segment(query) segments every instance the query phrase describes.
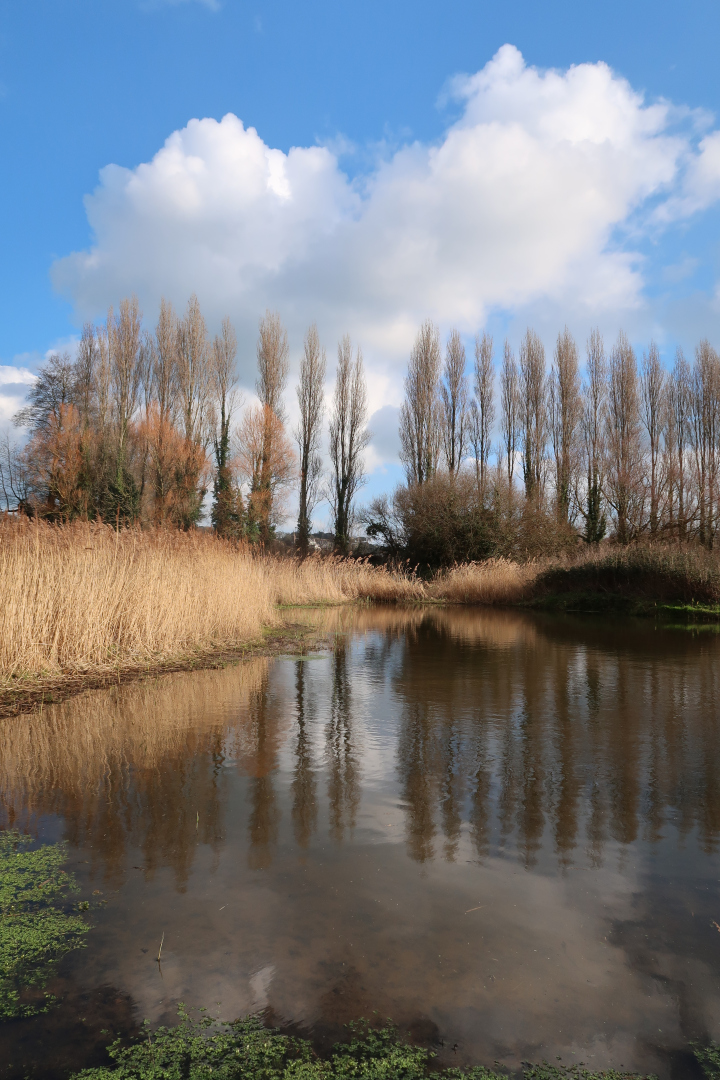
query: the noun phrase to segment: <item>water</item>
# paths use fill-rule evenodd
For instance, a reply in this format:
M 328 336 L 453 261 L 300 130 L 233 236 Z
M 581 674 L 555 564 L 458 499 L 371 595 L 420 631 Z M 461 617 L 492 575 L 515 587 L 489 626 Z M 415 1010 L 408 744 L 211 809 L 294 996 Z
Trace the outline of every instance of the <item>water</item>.
M 377 611 L 336 614 L 334 651 L 306 658 L 255 659 L 224 670 L 175 675 L 84 695 L 34 715 L 0 722 L 0 811 L 3 821 L 50 841 L 66 838 L 82 895 L 95 903 L 87 949 L 65 958 L 55 990 L 64 1000 L 50 1015 L 0 1028 L 1 1075 L 56 1075 L 98 1059 L 108 1031 L 130 1031 L 141 1020 L 173 1022 L 179 1000 L 230 1018 L 253 1010 L 327 1044 L 351 1018 L 389 1016 L 452 1064 L 547 1060 L 657 1072 L 662 1077 L 694 1075 L 688 1041 L 720 1036 L 720 730 L 720 638 L 711 631 L 657 629 L 650 622 L 596 621 L 491 611 Z

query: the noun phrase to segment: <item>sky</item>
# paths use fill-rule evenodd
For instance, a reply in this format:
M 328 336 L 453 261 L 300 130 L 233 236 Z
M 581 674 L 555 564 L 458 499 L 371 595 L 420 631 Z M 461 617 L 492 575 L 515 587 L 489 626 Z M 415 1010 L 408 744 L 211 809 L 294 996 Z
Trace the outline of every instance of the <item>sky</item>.
M 429 316 L 445 335 L 457 326 L 471 351 L 476 332 L 491 331 L 499 354 L 505 335 L 515 348 L 528 324 L 540 333 L 550 357 L 556 335 L 566 323 L 582 345 L 595 324 L 610 343 L 623 327 L 640 353 L 653 338 L 669 366 L 679 345 L 689 354 L 700 337 L 720 343 L 720 82 L 715 74 L 720 8 L 712 2 L 469 2 L 247 2 L 238 0 L 0 0 L 0 245 L 0 424 L 14 412 L 48 351 L 73 347 L 85 319 L 101 321 L 109 305 L 135 291 L 150 326 L 164 294 L 180 312 L 195 291 L 213 333 L 226 313 L 238 328 L 240 381 L 252 393 L 258 319 L 267 307 L 279 311 L 288 328 L 294 372 L 307 325 L 316 319 L 332 367 L 338 338 L 346 332 L 363 348 L 374 436 L 368 455 L 369 495 L 398 478 L 396 426 L 404 369 L 418 324 Z

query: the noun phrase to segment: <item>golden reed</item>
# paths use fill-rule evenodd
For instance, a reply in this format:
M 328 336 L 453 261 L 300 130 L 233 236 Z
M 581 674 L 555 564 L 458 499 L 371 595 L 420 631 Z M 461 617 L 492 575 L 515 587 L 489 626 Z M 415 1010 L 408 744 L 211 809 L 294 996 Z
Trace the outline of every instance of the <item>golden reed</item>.
M 163 663 L 187 661 L 218 650 L 239 648 L 259 642 L 265 629 L 283 626 L 282 606 L 339 605 L 360 601 L 379 603 L 434 601 L 459 604 L 511 605 L 540 592 L 592 584 L 595 578 L 616 577 L 623 589 L 716 602 L 720 595 L 720 561 L 716 554 L 693 549 L 642 547 L 584 552 L 579 557 L 519 563 L 503 559 L 457 566 L 424 581 L 410 570 L 370 566 L 366 561 L 314 557 L 303 561 L 286 557 L 257 555 L 205 532 L 115 530 L 107 526 L 81 522 L 60 526 L 0 515 L 0 688 L 23 678 L 78 676 L 147 669 Z
M 363 562 L 313 558 L 302 562 L 287 558 L 259 557 L 204 532 L 116 530 L 105 526 L 85 523 L 57 526 L 7 516 L 0 519 L 0 678 L 4 681 L 21 676 L 79 674 L 132 669 L 259 641 L 264 628 L 282 625 L 281 605 L 343 604 L 360 599 L 378 601 L 422 599 L 423 585 L 411 575 L 372 568 Z

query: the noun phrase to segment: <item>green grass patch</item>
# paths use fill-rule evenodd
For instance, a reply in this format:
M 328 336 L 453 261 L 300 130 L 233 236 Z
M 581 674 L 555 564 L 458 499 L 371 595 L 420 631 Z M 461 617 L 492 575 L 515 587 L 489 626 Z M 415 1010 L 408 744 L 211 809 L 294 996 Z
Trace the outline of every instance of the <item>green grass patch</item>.
M 71 905 L 69 898 L 77 889 L 74 877 L 62 869 L 67 857 L 66 844 L 56 844 L 32 848 L 33 839 L 14 830 L 0 832 L 0 1020 L 26 1017 L 47 1011 L 55 999 L 43 990 L 56 971 L 59 961 L 70 951 L 84 946 L 89 926 L 76 912 L 89 907 L 88 902 Z
M 689 624 L 706 624 L 706 628 L 713 629 L 711 624 L 720 624 L 720 605 L 689 602 L 665 602 L 613 592 L 582 590 L 544 594 L 532 598 L 523 604 L 534 609 L 551 612 L 654 617 L 684 628 Z
M 653 616 L 683 622 L 715 622 L 720 620 L 720 562 L 716 553 L 694 548 L 637 545 L 626 548 L 615 548 L 598 557 L 590 555 L 586 560 L 563 566 L 552 566 L 540 573 L 533 583 L 526 604 L 546 610 Z

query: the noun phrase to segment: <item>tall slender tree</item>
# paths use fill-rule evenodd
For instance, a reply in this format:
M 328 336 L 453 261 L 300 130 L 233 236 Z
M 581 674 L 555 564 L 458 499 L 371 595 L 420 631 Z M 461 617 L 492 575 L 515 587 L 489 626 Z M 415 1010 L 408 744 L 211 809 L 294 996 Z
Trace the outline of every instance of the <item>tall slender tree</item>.
M 671 433 L 671 442 L 674 452 L 674 462 L 669 470 L 670 482 L 674 489 L 676 502 L 677 537 L 679 542 L 683 542 L 687 539 L 690 514 L 688 483 L 688 451 L 691 439 L 692 395 L 692 371 L 682 351 L 678 347 L 669 383 L 669 426 Z
M 157 525 L 165 525 L 169 519 L 175 502 L 177 471 L 181 457 L 178 433 L 175 426 L 178 418 L 179 372 L 178 344 L 179 340 L 178 319 L 171 304 L 162 297 L 158 320 L 149 349 L 149 391 L 146 404 L 145 433 L 150 475 L 150 518 Z
M 242 530 L 242 508 L 240 492 L 235 483 L 230 465 L 230 434 L 232 419 L 239 403 L 236 389 L 237 377 L 236 369 L 237 339 L 230 319 L 226 317 L 222 322 L 221 333 L 214 338 L 212 356 L 212 378 L 216 412 L 213 436 L 215 467 L 213 502 L 211 517 L 213 526 L 218 534 L 225 537 L 239 537 Z
M 411 355 L 405 382 L 405 399 L 400 411 L 400 457 L 409 483 L 422 484 L 433 476 L 437 468 L 440 450 L 440 435 L 441 429 L 439 391 L 441 357 L 439 333 L 437 327 L 429 319 L 420 327 Z
M 494 394 L 493 341 L 492 337 L 486 333 L 475 338 L 474 393 L 470 408 L 470 418 L 471 440 L 475 463 L 477 486 L 482 500 L 486 492 L 488 468 L 491 446 L 492 429 L 495 416 Z
M 258 539 L 257 524 L 255 535 L 249 531 L 254 523 L 264 523 L 266 528 L 265 537 L 271 539 L 285 509 L 284 498 L 296 478 L 296 462 L 292 444 L 279 417 L 268 405 L 257 405 L 245 411 L 236 436 L 238 472 L 249 488 L 246 515 L 246 533 L 251 541 Z
M 309 539 L 312 513 L 319 497 L 319 487 L 322 470 L 322 460 L 319 453 L 323 412 L 323 388 L 326 370 L 326 354 L 320 344 L 317 326 L 313 323 L 306 333 L 297 394 L 300 416 L 295 436 L 299 451 L 300 481 L 297 532 L 297 547 L 302 555 L 307 555 L 309 548 Z
M 207 424 L 211 390 L 211 352 L 206 325 L 197 297 L 193 294 L 188 303 L 185 317 L 178 323 L 177 342 L 177 379 L 183 428 L 186 441 L 206 446 L 208 436 Z
M 164 423 L 174 423 L 179 386 L 178 320 L 171 303 L 161 298 L 159 316 L 154 335 L 155 339 L 153 353 L 152 378 L 153 395 L 158 407 L 160 419 Z
M 720 359 L 717 353 L 707 340 L 702 340 L 696 348 L 693 376 L 692 409 L 693 441 L 697 492 L 698 538 L 701 544 L 711 548 L 713 544 L 717 521 L 716 508 L 718 473 L 718 435 L 720 431 Z
M 555 498 L 557 519 L 564 524 L 568 524 L 570 517 L 572 491 L 577 488 L 578 435 L 581 413 L 580 385 L 577 347 L 567 327 L 558 336 L 555 351 L 553 368 L 550 381 L 550 425 L 555 465 Z
M 528 328 L 521 344 L 520 355 L 520 417 L 523 452 L 523 471 L 526 499 L 537 500 L 542 496 L 544 483 L 545 450 L 547 435 L 547 415 L 545 357 L 544 347 L 536 333 Z
M 339 344 L 336 382 L 330 419 L 329 436 L 329 450 L 332 467 L 332 475 L 329 495 L 333 511 L 335 547 L 342 555 L 349 552 L 354 497 L 364 481 L 364 465 L 363 452 L 369 442 L 370 434 L 367 429 L 367 393 L 361 352 L 358 346 L 354 362 L 350 337 L 346 335 Z
M 175 519 L 184 529 L 194 526 L 200 518 L 208 480 L 206 451 L 210 437 L 210 413 L 212 382 L 212 352 L 208 338 L 207 329 L 197 297 L 193 294 L 188 303 L 185 316 L 178 324 L 177 343 L 177 379 L 180 421 L 182 425 L 185 442 L 184 452 L 175 469 L 176 478 Z
M 640 409 L 637 364 L 635 354 L 625 334 L 621 331 L 610 355 L 608 397 L 606 424 L 607 469 L 606 488 L 608 500 L 615 513 L 616 537 L 621 544 L 626 544 L 638 534 L 641 528 L 644 499 L 644 484 L 642 461 Z
M 520 407 L 519 392 L 519 377 L 517 363 L 507 340 L 504 344 L 504 352 L 501 373 L 501 419 L 503 446 L 506 464 L 508 487 L 512 488 L 514 474 L 515 462 L 519 439 L 519 411 Z
M 283 396 L 287 383 L 289 368 L 289 350 L 286 331 L 283 326 L 279 314 L 268 310 L 260 322 L 257 349 L 258 374 L 256 389 L 262 407 L 265 424 L 261 464 L 252 482 L 248 512 L 248 521 L 251 537 L 265 544 L 270 540 L 273 532 L 272 521 L 273 480 L 272 465 L 278 457 L 274 443 L 283 427 L 285 419 Z
M 93 423 L 92 411 L 95 380 L 99 357 L 99 348 L 94 325 L 87 321 L 84 325 L 74 366 L 73 395 L 74 401 L 84 428 L 88 429 Z
M 109 375 L 111 406 L 114 425 L 114 467 L 102 497 L 102 515 L 107 520 L 127 524 L 137 521 L 140 513 L 141 492 L 131 458 L 128 438 L 130 423 L 140 404 L 142 384 L 145 367 L 145 358 L 142 347 L 142 318 L 137 298 L 122 299 L 117 315 L 110 311 L 106 324 L 109 350 Z
M 118 315 L 108 317 L 108 333 L 111 343 L 110 363 L 111 367 L 111 383 L 115 420 L 118 458 L 122 460 L 125 450 L 128 426 L 139 404 L 143 370 L 141 347 L 142 341 L 142 318 L 137 297 L 121 300 Z
M 583 390 L 581 426 L 586 485 L 583 499 L 578 495 L 578 503 L 585 525 L 584 538 L 587 543 L 598 544 L 605 536 L 607 525 L 603 504 L 603 494 L 605 450 L 604 437 L 607 389 L 606 384 L 607 367 L 603 339 L 598 329 L 593 329 L 587 343 L 586 381 Z
M 655 343 L 651 342 L 648 352 L 644 353 L 640 383 L 641 393 L 641 418 L 647 434 L 650 454 L 649 497 L 649 529 L 652 540 L 657 537 L 660 522 L 659 518 L 660 480 L 659 472 L 662 436 L 666 415 L 664 406 L 665 392 L 665 374 L 661 366 L 659 352 Z
M 458 331 L 453 328 L 447 344 L 446 356 L 440 390 L 442 417 L 442 435 L 444 456 L 449 475 L 453 477 L 457 475 L 465 455 L 467 439 L 468 415 L 468 381 L 465 374 L 466 358 L 465 349 Z

